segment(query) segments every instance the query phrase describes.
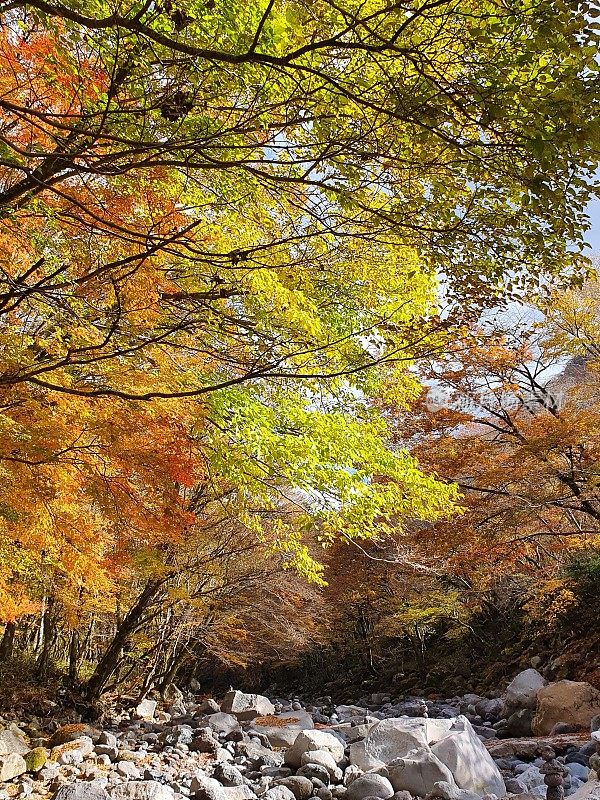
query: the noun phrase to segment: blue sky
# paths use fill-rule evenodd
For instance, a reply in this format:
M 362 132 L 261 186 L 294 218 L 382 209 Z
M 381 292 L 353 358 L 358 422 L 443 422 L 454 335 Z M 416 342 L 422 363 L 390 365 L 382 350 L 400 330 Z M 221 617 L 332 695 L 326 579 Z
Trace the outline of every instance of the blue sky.
M 592 228 L 587 234 L 586 239 L 596 253 L 600 253 L 600 198 L 597 198 L 589 205 L 588 210 L 592 224 Z

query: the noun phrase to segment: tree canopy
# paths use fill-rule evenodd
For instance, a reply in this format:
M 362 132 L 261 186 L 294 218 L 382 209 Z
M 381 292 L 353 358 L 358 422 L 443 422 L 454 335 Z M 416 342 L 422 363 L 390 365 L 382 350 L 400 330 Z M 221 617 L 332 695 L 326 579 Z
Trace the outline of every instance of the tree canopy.
M 588 269 L 582 245 L 588 222 L 585 212 L 598 159 L 597 24 L 588 2 L 433 0 L 346 2 L 180 0 L 89 0 L 5 2 L 0 9 L 0 549 L 0 614 L 11 625 L 42 610 L 43 626 L 64 621 L 78 666 L 81 627 L 100 613 L 114 635 L 94 685 L 99 692 L 118 667 L 120 654 L 145 621 L 172 614 L 209 593 L 224 596 L 243 579 L 245 563 L 232 579 L 231 548 L 259 554 L 266 573 L 286 569 L 321 584 L 320 546 L 405 533 L 410 520 L 437 522 L 460 510 L 457 486 L 423 470 L 405 446 L 391 446 L 387 408 L 407 408 L 420 394 L 416 362 L 443 353 L 454 319 L 471 320 L 481 308 L 557 281 L 581 282 Z M 209 563 L 216 565 L 207 584 L 197 573 Z

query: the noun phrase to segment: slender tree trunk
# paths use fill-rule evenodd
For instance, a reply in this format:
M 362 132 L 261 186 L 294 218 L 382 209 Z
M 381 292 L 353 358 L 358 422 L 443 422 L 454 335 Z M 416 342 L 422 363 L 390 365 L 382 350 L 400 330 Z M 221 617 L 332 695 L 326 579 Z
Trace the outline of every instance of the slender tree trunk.
M 78 664 L 80 649 L 79 635 L 77 630 L 71 632 L 69 644 L 69 666 L 68 671 L 69 679 L 72 684 L 76 684 L 77 680 Z
M 15 637 L 16 629 L 16 623 L 7 623 L 0 643 L 0 660 L 3 661 L 10 659 L 12 657 Z
M 37 673 L 40 678 L 46 677 L 50 661 L 50 656 L 53 643 L 54 626 L 53 613 L 53 598 L 49 597 L 47 601 L 41 622 L 40 631 L 40 652 L 37 664 Z
M 171 658 L 170 662 L 159 687 L 162 696 L 164 696 L 169 688 L 175 681 L 177 675 L 189 656 L 188 650 L 186 646 L 181 646 L 178 652 L 174 652 Z
M 92 700 L 98 699 L 102 693 L 111 677 L 117 668 L 121 654 L 129 639 L 139 628 L 146 610 L 159 593 L 167 579 L 163 578 L 148 581 L 136 602 L 122 619 L 117 628 L 115 635 L 98 663 L 86 687 L 87 696 Z

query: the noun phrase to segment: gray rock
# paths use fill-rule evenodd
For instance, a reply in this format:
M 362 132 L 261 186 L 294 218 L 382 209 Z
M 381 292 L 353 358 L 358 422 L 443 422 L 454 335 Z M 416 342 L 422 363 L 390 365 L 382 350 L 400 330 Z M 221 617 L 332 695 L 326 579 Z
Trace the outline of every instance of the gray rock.
M 505 778 L 505 784 L 507 792 L 514 794 L 521 794 L 527 792 L 528 787 L 525 784 L 520 778 L 516 777 L 512 777 L 510 778 Z
M 427 748 L 410 751 L 405 757 L 393 760 L 386 768 L 386 773 L 395 791 L 408 791 L 413 795 L 424 797 L 434 790 L 436 782 L 442 781 L 454 785 L 454 781 L 451 771 Z
M 230 787 L 231 786 L 239 786 L 244 784 L 244 778 L 240 771 L 233 765 L 221 763 L 216 766 L 213 775 L 222 785 Z
M 495 699 L 482 699 L 475 704 L 475 711 L 486 721 L 495 721 L 502 716 L 502 714 L 504 703 L 499 697 Z
M 314 725 L 312 716 L 302 709 L 281 714 L 277 714 L 277 725 L 273 724 L 272 719 L 274 718 L 268 716 L 264 718 L 259 717 L 253 722 L 250 731 L 251 735 L 253 730 L 266 736 L 272 747 L 290 747 L 294 743 L 299 731 L 313 729 Z M 283 720 L 287 721 L 285 725 L 280 724 Z
M 190 786 L 190 792 L 197 796 L 197 800 L 222 800 L 223 797 L 222 792 L 224 787 L 215 779 L 207 776 L 200 770 L 193 777 Z
M 275 780 L 275 785 L 282 785 L 289 789 L 293 794 L 296 800 L 307 800 L 311 797 L 313 790 L 313 785 L 311 780 L 306 777 L 295 775 Z
M 295 800 L 295 796 L 289 788 L 280 784 L 269 789 L 261 796 L 263 800 Z
M 339 721 L 348 721 L 354 719 L 363 719 L 367 714 L 367 710 L 368 709 L 353 705 L 340 705 L 335 708 Z
M 275 708 L 268 698 L 257 694 L 248 694 L 238 691 L 230 691 L 225 696 L 221 705 L 221 710 L 226 713 L 234 716 L 239 720 L 250 720 L 256 717 L 272 715 L 275 713 Z
M 506 722 L 506 725 L 501 734 L 507 738 L 513 738 L 528 737 L 532 736 L 532 724 L 535 713 L 534 709 L 520 709 L 509 716 Z
M 108 800 L 108 795 L 105 789 L 86 781 L 78 781 L 58 788 L 52 800 Z
M 217 713 L 221 710 L 219 705 L 214 699 L 210 698 L 201 702 L 196 709 L 198 713 L 206 715 Z
M 504 695 L 506 709 L 512 710 L 528 708 L 529 709 L 535 709 L 537 700 L 537 692 L 548 683 L 536 669 L 530 668 L 519 673 L 510 683 Z
M 219 748 L 219 743 L 215 738 L 210 728 L 198 729 L 189 745 L 189 749 L 194 752 L 207 753 L 215 754 Z
M 459 788 L 453 783 L 449 783 L 442 781 L 436 783 L 429 797 L 443 798 L 441 800 L 480 800 L 480 796 L 475 793 Z
M 80 737 L 53 748 L 51 755 L 52 759 L 63 765 L 71 765 L 81 763 L 85 757 L 94 752 L 94 745 L 92 739 L 88 736 L 80 736 Z
M 235 752 L 237 756 L 242 756 L 249 761 L 254 769 L 258 769 L 262 766 L 271 766 L 278 767 L 283 763 L 284 757 L 282 753 L 272 751 L 260 744 L 252 742 L 237 742 L 235 748 Z
M 385 800 L 392 797 L 394 793 L 394 789 L 390 781 L 381 775 L 373 773 L 371 774 L 366 774 L 355 779 L 350 785 L 347 790 L 346 797 L 350 800 L 364 800 L 368 797 L 376 797 Z
M 203 719 L 203 722 L 216 732 L 227 735 L 240 728 L 237 718 L 233 715 L 223 712 L 218 712 L 207 716 Z
M 584 782 L 588 780 L 589 775 L 589 771 L 588 767 L 576 762 L 570 762 L 567 766 L 572 776 Z
M 330 779 L 337 780 L 341 780 L 342 776 L 342 772 L 337 765 L 335 760 L 329 751 L 318 750 L 316 751 L 310 751 L 303 753 L 301 758 L 302 766 L 309 764 L 314 764 L 322 766 L 327 770 Z
M 303 776 L 309 778 L 312 782 L 316 779 L 322 782 L 326 787 L 329 783 L 330 777 L 328 770 L 323 766 L 319 764 L 309 762 L 305 764 L 297 770 L 297 775 Z
M 194 737 L 194 732 L 190 725 L 175 725 L 169 730 L 165 731 L 159 735 L 159 741 L 171 746 L 177 746 L 181 744 L 190 744 Z
M 404 757 L 411 751 L 417 749 L 427 749 L 430 742 L 436 742 L 448 734 L 453 724 L 453 720 L 418 718 L 400 718 L 385 719 L 375 724 L 369 731 L 364 741 L 353 743 L 350 747 L 350 761 L 365 771 L 379 768 L 398 758 Z

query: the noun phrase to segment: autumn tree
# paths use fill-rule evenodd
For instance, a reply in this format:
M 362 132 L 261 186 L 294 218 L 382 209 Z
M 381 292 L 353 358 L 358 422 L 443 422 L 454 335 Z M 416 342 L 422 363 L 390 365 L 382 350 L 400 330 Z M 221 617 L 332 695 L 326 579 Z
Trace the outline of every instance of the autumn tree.
M 517 286 L 532 288 L 547 272 L 560 279 L 586 272 L 580 246 L 587 223 L 584 208 L 596 164 L 597 32 L 587 3 L 508 4 L 426 0 L 404 5 L 277 2 L 57 3 L 35 0 L 3 3 L 0 41 L 0 442 L 1 608 L 7 623 L 3 648 L 34 645 L 43 671 L 55 630 L 64 628 L 73 665 L 87 652 L 97 660 L 91 693 L 103 690 L 144 625 L 185 612 L 169 600 L 179 590 L 193 604 L 207 555 L 217 552 L 224 525 L 251 533 L 262 557 L 319 583 L 323 573 L 309 543 L 381 537 L 416 517 L 435 523 L 454 509 L 457 489 L 422 472 L 405 449 L 389 449 L 387 423 L 372 400 L 405 407 L 419 392 L 414 361 L 439 352 L 448 323 L 439 319 L 436 269 L 448 278 L 447 297 L 466 314 Z M 113 635 L 100 659 L 89 644 L 98 619 Z M 149 668 L 159 673 L 171 657 L 168 642 Z

